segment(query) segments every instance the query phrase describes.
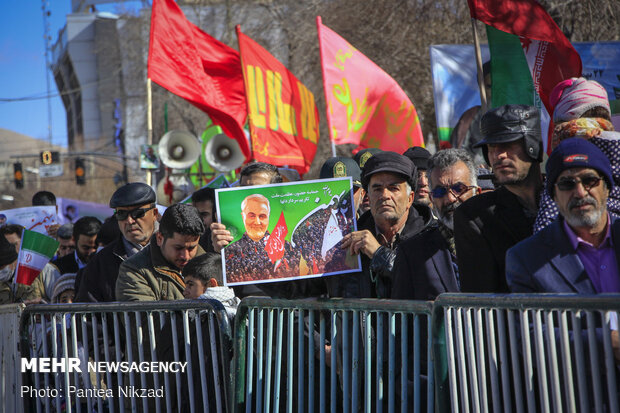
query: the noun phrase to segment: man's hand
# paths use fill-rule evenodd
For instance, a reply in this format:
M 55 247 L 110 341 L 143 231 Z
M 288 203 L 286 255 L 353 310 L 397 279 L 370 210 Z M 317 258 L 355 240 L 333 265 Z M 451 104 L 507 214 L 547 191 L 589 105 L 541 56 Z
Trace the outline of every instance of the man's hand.
M 49 237 L 51 237 L 55 239 L 57 238 L 57 233 L 60 226 L 60 224 L 53 224 L 55 225 L 50 225 L 47 229 L 47 233 Z
M 342 244 L 342 249 L 349 249 L 352 255 L 363 253 L 369 257 L 372 258 L 374 254 L 380 245 L 371 232 L 367 230 L 355 231 L 344 236 Z
M 226 226 L 220 223 L 213 222 L 210 226 L 211 232 L 211 239 L 215 252 L 219 253 L 225 247 L 234 240 L 230 233 L 226 228 Z

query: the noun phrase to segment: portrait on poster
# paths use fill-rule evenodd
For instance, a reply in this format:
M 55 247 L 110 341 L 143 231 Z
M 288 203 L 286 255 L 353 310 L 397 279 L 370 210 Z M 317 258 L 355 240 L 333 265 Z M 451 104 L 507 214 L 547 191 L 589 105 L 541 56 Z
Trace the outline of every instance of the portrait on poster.
M 345 235 L 356 230 L 355 209 L 352 196 L 352 182 L 349 177 L 325 180 L 307 181 L 260 186 L 221 189 L 216 191 L 216 200 L 219 221 L 227 227 L 234 239 L 222 252 L 225 285 L 233 285 L 270 282 L 331 275 L 360 271 L 361 265 L 359 255 L 351 256 L 348 250 L 340 248 Z

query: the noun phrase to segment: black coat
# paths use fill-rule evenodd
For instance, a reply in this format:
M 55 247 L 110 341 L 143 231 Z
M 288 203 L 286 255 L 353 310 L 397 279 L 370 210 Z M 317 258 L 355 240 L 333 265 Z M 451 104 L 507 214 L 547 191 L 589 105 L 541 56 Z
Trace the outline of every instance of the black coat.
M 329 297 L 356 298 L 388 298 L 391 292 L 392 284 L 392 269 L 396 254 L 395 250 L 382 246 L 377 250 L 372 259 L 362 253 L 361 257 L 362 271 L 325 277 L 326 284 Z M 430 209 L 424 205 L 414 203 L 410 209 L 405 226 L 396 240 L 395 247 L 417 234 L 434 221 Z M 357 231 L 368 230 L 376 237 L 376 226 L 370 211 L 368 211 L 358 219 Z
M 60 272 L 61 275 L 69 273 L 78 273 L 79 267 L 75 257 L 76 252 L 74 252 L 61 257 L 51 263 L 56 266 Z
M 462 292 L 481 292 L 504 293 L 510 292 L 506 280 L 505 273 L 506 251 L 522 240 L 532 235 L 534 219 L 526 216 L 517 196 L 503 186 L 494 191 L 485 193 L 469 199 L 456 209 L 454 216 L 454 224 L 455 242 Z
M 442 235 L 437 225 L 435 225 L 428 228 L 419 234 L 403 242 L 397 250 L 396 258 L 393 269 L 393 282 L 391 298 L 396 299 L 429 300 L 434 300 L 439 294 L 447 292 L 460 292 L 448 243 Z
M 120 265 L 127 256 L 121 234 L 118 239 L 105 247 L 91 258 L 86 267 L 82 269 L 75 302 L 109 302 L 116 301 L 115 289 Z

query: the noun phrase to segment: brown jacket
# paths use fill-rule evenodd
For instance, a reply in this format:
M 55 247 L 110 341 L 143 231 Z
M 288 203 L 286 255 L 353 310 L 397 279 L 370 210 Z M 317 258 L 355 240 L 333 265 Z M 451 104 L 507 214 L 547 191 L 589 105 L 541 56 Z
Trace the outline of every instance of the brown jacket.
M 153 240 L 148 246 L 121 264 L 116 285 L 116 300 L 121 301 L 146 301 L 169 300 L 179 300 L 184 299 L 183 292 L 185 285 L 183 278 L 179 270 L 169 264 L 163 256 L 160 249 Z M 196 256 L 204 254 L 204 250 L 199 246 Z

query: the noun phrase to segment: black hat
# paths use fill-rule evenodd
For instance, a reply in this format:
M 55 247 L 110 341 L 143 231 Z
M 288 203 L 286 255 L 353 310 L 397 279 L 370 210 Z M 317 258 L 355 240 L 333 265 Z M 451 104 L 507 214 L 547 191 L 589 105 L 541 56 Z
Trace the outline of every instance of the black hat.
M 374 154 L 382 152 L 382 150 L 377 148 L 367 148 L 359 151 L 355 154 L 353 158 L 358 165 L 359 165 L 360 169 L 364 168 L 365 164 Z
M 16 250 L 14 246 L 6 239 L 4 235 L 0 235 L 0 268 L 2 268 L 9 264 L 13 263 L 17 259 L 18 255 Z
M 428 170 L 428 161 L 431 156 L 430 152 L 425 149 L 424 147 L 415 146 L 406 150 L 402 155 L 406 156 L 413 162 L 417 169 Z
M 357 163 L 352 158 L 342 157 L 331 157 L 326 160 L 321 169 L 320 174 L 320 179 L 344 177 L 350 176 L 352 179 L 353 185 L 361 187 L 361 170 Z
M 137 205 L 151 204 L 156 202 L 156 195 L 153 189 L 148 184 L 137 182 L 129 183 L 117 189 L 111 198 L 109 206 L 112 208 L 121 207 L 125 207 Z
M 576 137 L 563 140 L 552 152 L 546 164 L 546 171 L 547 177 L 546 188 L 549 195 L 553 197 L 554 193 L 553 189 L 557 179 L 564 170 L 574 168 L 589 168 L 597 170 L 607 182 L 607 186 L 610 191 L 614 188 L 614 184 L 611 165 L 608 157 L 595 145 L 585 139 Z
M 482 140 L 476 143 L 473 147 L 482 147 L 483 153 L 486 161 L 489 162 L 488 157 L 488 151 L 486 145 L 512 142 L 520 139 L 524 139 L 525 149 L 526 154 L 535 161 L 541 162 L 543 153 L 542 146 L 541 124 L 540 112 L 536 107 L 524 105 L 505 105 L 490 110 L 483 115 L 480 121 L 480 129 L 483 136 Z
M 416 176 L 417 168 L 409 158 L 403 155 L 390 151 L 383 151 L 372 156 L 366 163 L 362 172 L 362 186 L 367 190 L 371 175 L 381 172 L 388 172 L 401 175 L 406 178 L 412 189 L 415 190 L 415 180 L 412 178 Z

